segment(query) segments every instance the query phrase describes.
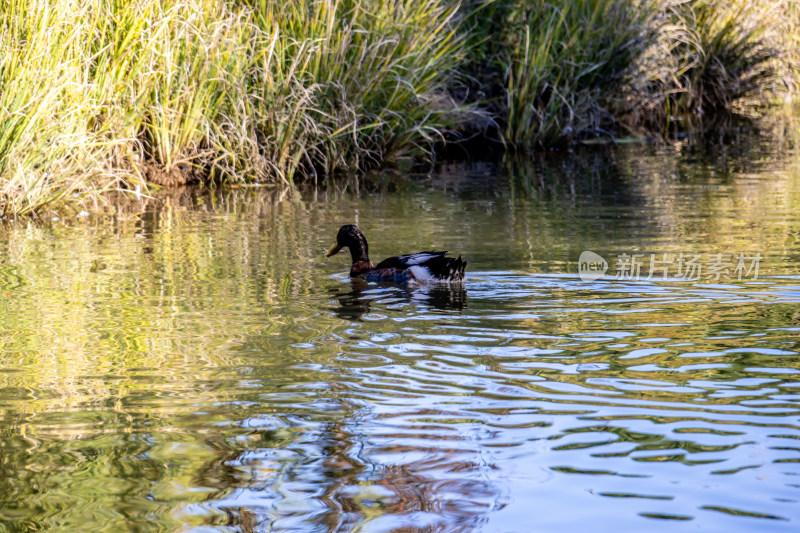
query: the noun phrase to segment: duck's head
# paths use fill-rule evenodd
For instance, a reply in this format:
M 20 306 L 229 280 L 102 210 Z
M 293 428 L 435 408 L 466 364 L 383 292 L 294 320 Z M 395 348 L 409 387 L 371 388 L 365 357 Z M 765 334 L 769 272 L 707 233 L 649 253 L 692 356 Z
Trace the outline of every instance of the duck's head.
M 354 264 L 358 261 L 369 261 L 368 254 L 368 245 L 366 239 L 360 229 L 355 225 L 344 225 L 339 230 L 336 238 L 336 242 L 327 250 L 326 257 L 332 256 L 336 254 L 343 248 L 349 248 Z

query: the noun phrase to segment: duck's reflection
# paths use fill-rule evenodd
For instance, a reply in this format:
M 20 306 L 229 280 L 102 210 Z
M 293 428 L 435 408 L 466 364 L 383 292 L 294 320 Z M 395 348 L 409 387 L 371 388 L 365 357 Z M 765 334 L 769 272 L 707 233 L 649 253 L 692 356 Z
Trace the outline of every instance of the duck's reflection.
M 365 314 L 378 308 L 408 304 L 412 304 L 422 311 L 427 309 L 448 310 L 461 310 L 466 306 L 467 298 L 467 291 L 463 284 L 438 284 L 426 285 L 418 284 L 368 283 L 360 278 L 350 279 L 350 291 L 334 290 L 333 292 L 340 305 L 334 308 L 334 312 L 340 317 L 347 320 L 359 320 Z

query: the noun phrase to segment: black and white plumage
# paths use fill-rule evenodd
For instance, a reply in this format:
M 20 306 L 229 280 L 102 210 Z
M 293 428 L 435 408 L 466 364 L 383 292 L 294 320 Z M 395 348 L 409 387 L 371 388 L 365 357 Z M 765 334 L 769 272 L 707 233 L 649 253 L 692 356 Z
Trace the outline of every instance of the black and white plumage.
M 459 258 L 446 257 L 447 251 L 425 251 L 417 253 L 391 257 L 384 260 L 374 267 L 369 259 L 367 241 L 360 229 L 354 225 L 345 225 L 340 228 L 336 241 L 327 252 L 326 256 L 330 257 L 345 247 L 349 248 L 352 259 L 352 264 L 350 272 L 351 277 L 363 276 L 368 281 L 386 281 L 400 283 L 412 281 L 420 283 L 463 283 L 465 269 L 467 262 Z

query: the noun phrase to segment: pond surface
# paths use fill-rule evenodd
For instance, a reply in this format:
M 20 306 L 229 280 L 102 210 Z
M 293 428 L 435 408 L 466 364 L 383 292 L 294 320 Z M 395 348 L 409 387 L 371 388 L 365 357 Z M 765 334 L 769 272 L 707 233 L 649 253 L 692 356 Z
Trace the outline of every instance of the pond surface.
M 683 140 L 664 146 L 632 145 L 562 154 L 541 154 L 528 164 L 447 166 L 430 178 L 405 186 L 388 185 L 288 199 L 256 189 L 161 194 L 156 200 L 108 208 L 109 213 L 44 224 L 13 223 L 0 230 L 0 530 L 135 531 L 469 532 L 594 531 L 799 531 L 800 519 L 800 164 L 791 123 L 782 130 L 729 135 L 721 143 Z M 356 222 L 364 229 L 373 259 L 435 247 L 463 255 L 470 262 L 464 288 L 379 286 L 349 280 L 347 254 L 324 258 L 340 224 Z M 578 276 L 578 258 L 590 250 L 609 263 L 605 277 Z

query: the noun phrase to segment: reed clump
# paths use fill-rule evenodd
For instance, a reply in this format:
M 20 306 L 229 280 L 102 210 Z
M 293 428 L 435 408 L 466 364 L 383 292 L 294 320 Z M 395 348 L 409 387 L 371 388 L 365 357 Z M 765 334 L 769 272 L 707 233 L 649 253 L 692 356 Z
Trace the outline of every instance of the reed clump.
M 521 3 L 511 14 L 509 27 L 514 32 L 505 44 L 501 60 L 506 70 L 506 96 L 508 113 L 503 134 L 506 142 L 513 147 L 549 146 L 573 139 L 603 134 L 614 120 L 609 104 L 628 81 L 648 45 L 650 32 L 648 27 L 654 11 L 649 5 L 599 0 L 550 1 L 535 0 Z
M 692 0 L 665 3 L 655 19 L 653 38 L 637 69 L 637 74 L 627 88 L 627 99 L 618 109 L 622 120 L 657 130 L 689 129 L 706 120 L 711 120 L 744 104 L 764 103 L 775 90 L 781 70 L 786 71 L 789 50 L 781 45 L 773 27 L 777 22 L 774 2 L 746 0 Z
M 423 155 L 451 129 L 458 124 L 461 110 L 447 92 L 464 53 L 461 34 L 457 33 L 454 18 L 458 7 L 435 0 L 339 0 L 308 2 L 284 2 L 280 0 L 259 0 L 251 4 L 261 41 L 256 42 L 256 61 L 249 76 L 253 115 L 259 136 L 279 174 L 290 179 L 297 167 L 312 175 L 363 170 L 402 158 Z
M 633 130 L 664 133 L 749 103 L 767 102 L 776 91 L 796 92 L 798 75 L 797 45 L 798 0 L 418 0 L 112 0 L 0 0 L 0 218 L 39 212 L 51 206 L 85 207 L 101 200 L 107 190 L 147 191 L 150 183 L 168 185 L 213 180 L 294 186 L 300 181 L 321 182 L 338 173 L 361 171 L 389 163 L 430 159 L 435 147 L 466 135 L 480 135 L 511 151 L 524 151 Z
M 120 142 L 107 123 L 102 124 L 96 120 L 104 111 L 93 85 L 86 82 L 87 50 L 83 43 L 91 42 L 92 32 L 82 19 L 92 11 L 86 2 L 66 2 L 56 6 L 45 0 L 2 0 L 0 24 L 0 210 L 3 216 L 25 214 L 65 199 L 88 201 L 97 197 L 97 193 L 116 188 L 124 181 L 131 184 L 136 180 L 115 168 L 113 155 Z
M 398 158 L 425 155 L 458 120 L 459 109 L 446 91 L 463 52 L 453 18 L 457 7 L 434 0 L 316 0 L 311 2 L 182 0 L 58 0 L 0 0 L 0 195 L 0 210 L 7 215 L 33 213 L 53 204 L 77 204 L 100 201 L 103 192 L 118 189 L 147 189 L 147 182 L 169 185 L 208 179 L 292 184 L 299 170 L 305 177 L 370 168 Z
M 668 132 L 677 128 L 688 129 L 698 123 L 749 104 L 769 102 L 775 91 L 797 88 L 796 30 L 800 13 L 796 0 L 569 0 L 472 1 L 473 16 L 466 19 L 474 37 L 471 70 L 480 74 L 480 85 L 494 87 L 495 117 L 500 126 L 498 135 L 507 147 L 515 151 L 544 148 L 588 137 L 614 136 L 632 131 L 647 134 Z M 481 20 L 493 21 L 482 27 Z

